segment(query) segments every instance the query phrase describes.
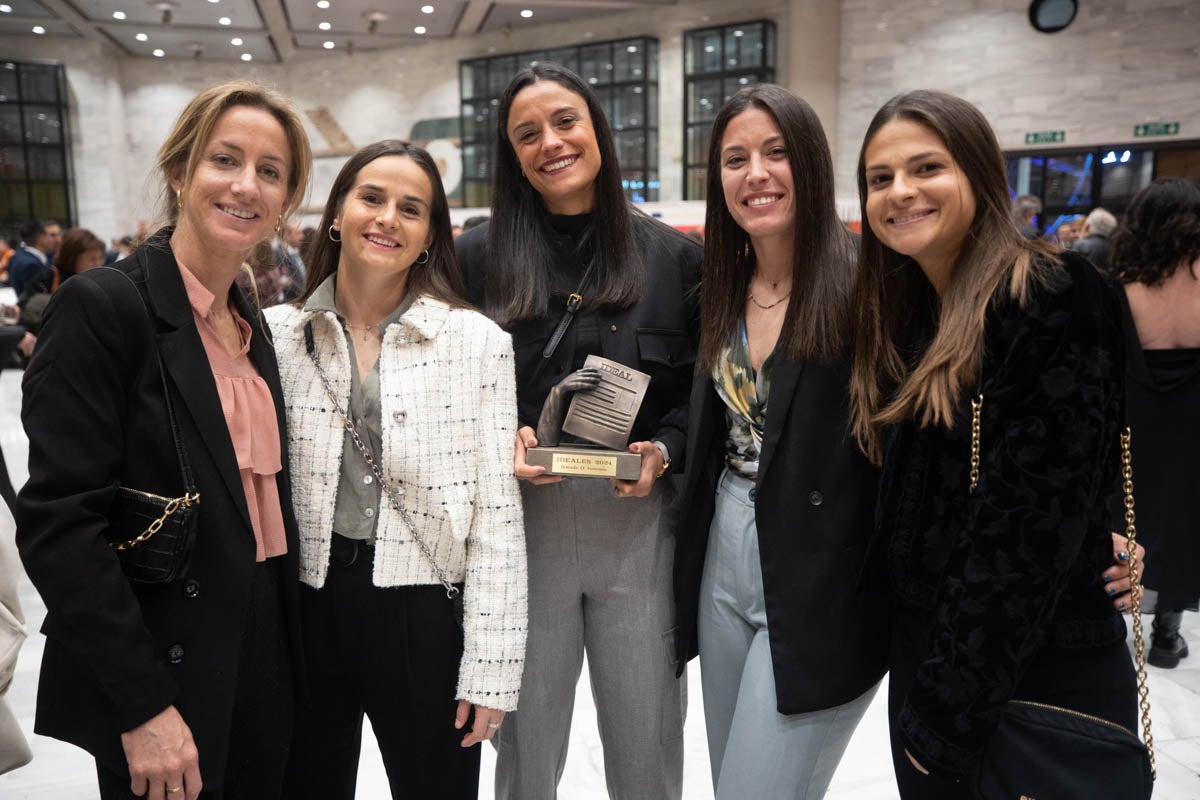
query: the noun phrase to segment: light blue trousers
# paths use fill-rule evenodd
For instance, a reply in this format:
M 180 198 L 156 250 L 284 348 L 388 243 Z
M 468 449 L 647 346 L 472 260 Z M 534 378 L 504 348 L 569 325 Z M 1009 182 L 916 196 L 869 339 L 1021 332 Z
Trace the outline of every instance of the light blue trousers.
M 726 470 L 719 483 L 700 592 L 698 630 L 704 706 L 715 796 L 717 800 L 749 800 L 755 798 L 814 800 L 824 797 L 839 762 L 860 719 L 865 714 L 878 685 L 844 705 L 808 713 L 785 715 L 778 713 L 753 502 L 749 497 L 753 482 Z

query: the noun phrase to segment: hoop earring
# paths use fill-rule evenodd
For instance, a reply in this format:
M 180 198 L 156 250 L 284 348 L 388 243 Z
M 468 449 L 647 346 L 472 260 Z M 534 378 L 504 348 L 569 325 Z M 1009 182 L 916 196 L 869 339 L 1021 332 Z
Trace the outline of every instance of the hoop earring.
M 328 230 L 327 234 L 329 239 L 336 243 L 341 243 L 341 237 L 334 238 L 334 232 L 338 230 L 331 224 Z
M 421 265 L 428 263 L 430 256 L 430 251 L 426 249 L 422 251 L 423 259 L 419 257 L 414 263 Z
M 182 202 L 181 193 L 181 189 L 177 191 L 177 210 L 181 211 L 183 207 Z
M 277 220 L 276 226 L 274 228 L 274 233 L 279 233 L 281 229 L 282 225 L 282 215 L 280 215 Z

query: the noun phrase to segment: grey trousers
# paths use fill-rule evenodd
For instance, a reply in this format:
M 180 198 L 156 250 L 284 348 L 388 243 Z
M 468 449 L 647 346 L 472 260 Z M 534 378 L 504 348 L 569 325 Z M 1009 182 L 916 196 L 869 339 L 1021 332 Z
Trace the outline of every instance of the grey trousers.
M 823 798 L 857 724 L 866 711 L 879 685 L 844 705 L 809 713 L 789 715 L 779 714 L 768 633 L 754 506 L 748 495 L 754 483 L 726 470 L 719 483 L 700 591 L 698 630 L 705 716 L 716 800 L 748 800 L 755 797 L 776 800 L 817 800 Z
M 616 498 L 608 480 L 578 478 L 544 486 L 522 485 L 529 566 L 529 634 L 518 711 L 508 715 L 494 740 L 497 749 L 496 792 L 497 800 L 553 800 L 564 769 L 576 688 L 586 650 L 602 745 L 608 793 L 613 800 L 679 800 L 682 792 L 682 740 L 686 683 L 675 677 L 672 577 L 674 542 L 669 483 L 662 481 L 647 498 Z

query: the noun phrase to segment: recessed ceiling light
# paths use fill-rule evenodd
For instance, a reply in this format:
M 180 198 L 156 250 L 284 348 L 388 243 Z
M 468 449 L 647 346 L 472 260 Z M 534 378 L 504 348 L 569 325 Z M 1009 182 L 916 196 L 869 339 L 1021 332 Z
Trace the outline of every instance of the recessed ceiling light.
M 39 35 L 44 35 L 46 32 L 45 28 L 39 25 L 32 28 L 32 32 Z
M 219 0 L 208 0 L 210 3 L 215 4 L 219 3 L 221 1 Z
M 414 29 L 414 33 L 421 35 L 425 34 L 427 30 L 425 26 L 416 26 Z
M 135 35 L 136 40 L 140 42 L 144 42 L 148 41 L 148 36 L 145 32 L 140 32 Z
M 733 33 L 734 37 L 739 38 L 743 37 L 744 35 L 744 31 L 739 29 L 740 30 L 735 30 Z
M 533 15 L 533 11 L 530 9 L 523 9 L 520 13 L 521 17 L 526 18 L 531 18 Z
M 319 0 L 316 4 L 319 9 L 327 9 L 331 6 L 329 0 Z
M 318 26 L 320 30 L 325 31 L 330 30 L 332 26 L 330 22 L 324 21 L 320 22 Z
M 433 14 L 435 10 L 432 5 L 425 5 L 421 7 L 422 13 L 429 14 Z
M 638 52 L 638 49 L 636 45 L 630 45 L 628 46 L 627 47 L 627 52 L 631 54 Z
M 114 11 L 112 14 L 113 18 L 117 20 L 125 20 L 127 16 L 125 12 L 121 11 Z
M 232 24 L 231 18 L 227 17 L 222 17 L 218 19 L 218 23 L 224 26 L 228 26 Z
M 326 49 L 334 49 L 336 43 L 332 41 L 325 41 L 322 46 Z
M 231 45 L 236 46 L 241 46 L 243 43 L 243 39 L 240 37 L 235 37 L 230 40 Z
M 248 62 L 252 60 L 252 55 L 249 53 L 244 53 L 240 56 L 242 61 Z
M 12 9 L 11 5 L 7 4 L 0 4 L 0 13 L 12 13 L 13 9 Z
M 165 51 L 161 49 L 155 49 L 152 54 L 156 57 L 165 57 Z

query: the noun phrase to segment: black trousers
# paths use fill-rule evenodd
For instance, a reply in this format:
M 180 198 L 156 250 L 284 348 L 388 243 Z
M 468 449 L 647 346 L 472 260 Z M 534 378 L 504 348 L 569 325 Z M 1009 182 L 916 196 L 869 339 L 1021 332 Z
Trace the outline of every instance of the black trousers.
M 463 644 L 451 603 L 441 586 L 375 587 L 372 583 L 373 547 L 334 534 L 328 577 L 322 590 L 301 586 L 301 609 L 310 702 L 298 710 L 284 793 L 287 800 L 354 800 L 364 714 L 371 720 L 394 798 L 474 800 L 478 794 L 480 747 L 462 748 L 459 744 L 468 731 L 454 729 L 458 670 Z
M 1123 639 L 1103 646 L 1070 649 L 1042 646 L 1024 672 L 1014 694 L 1015 698 L 1064 707 L 1103 718 L 1137 732 L 1136 676 L 1129 651 Z M 923 775 L 914 768 L 905 753 L 896 723 L 926 652 L 933 615 L 913 608 L 899 607 L 894 609 L 889 684 L 889 722 L 893 764 L 902 800 L 964 800 L 975 797 L 973 776 L 958 782 L 936 775 Z
M 256 565 L 251 607 L 240 659 L 225 774 L 220 780 L 201 774 L 205 787 L 201 795 L 204 800 L 258 800 L 280 798 L 292 724 L 294 693 L 291 662 L 282 605 L 282 559 L 272 559 Z M 138 796 L 131 794 L 129 774 L 117 774 L 97 764 L 101 800 L 131 800 Z

